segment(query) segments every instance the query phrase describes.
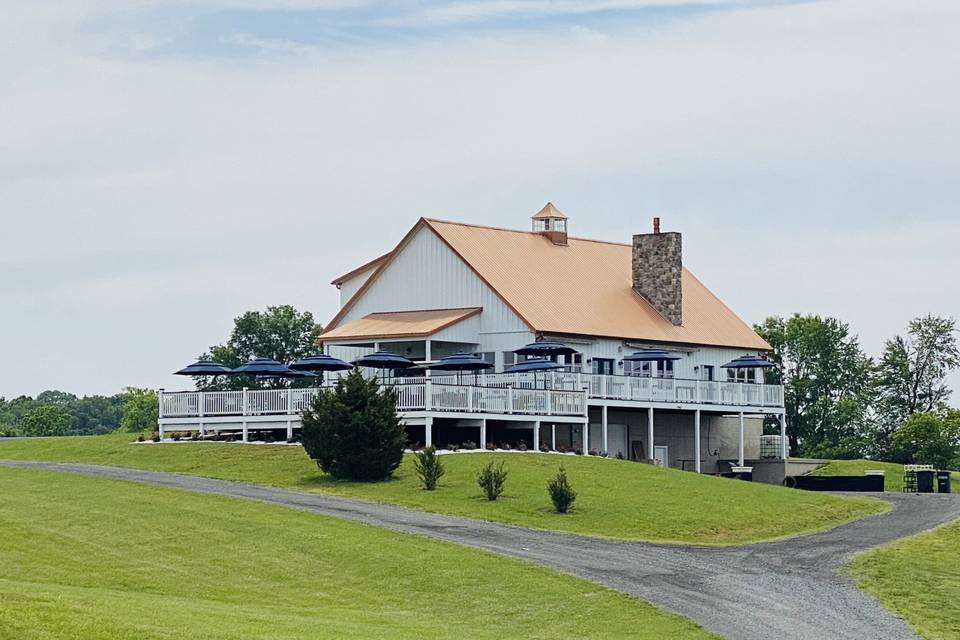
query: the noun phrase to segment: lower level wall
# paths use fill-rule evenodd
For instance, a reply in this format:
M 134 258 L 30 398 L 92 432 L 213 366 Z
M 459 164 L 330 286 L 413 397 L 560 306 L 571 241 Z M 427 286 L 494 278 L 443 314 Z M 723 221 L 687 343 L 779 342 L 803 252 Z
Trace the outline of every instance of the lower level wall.
M 720 463 L 738 460 L 739 442 L 739 418 L 717 415 L 701 414 L 701 468 L 704 473 L 713 473 L 726 470 L 727 465 Z M 694 414 L 690 412 L 672 412 L 660 411 L 654 413 L 654 447 L 666 447 L 667 466 L 694 470 Z M 645 410 L 612 409 L 608 409 L 608 449 L 611 456 L 621 456 L 628 459 L 651 459 L 654 452 L 647 441 L 647 414 Z M 746 459 L 759 458 L 763 419 L 758 416 L 744 419 L 744 455 Z M 593 407 L 590 411 L 590 448 L 602 449 L 602 420 L 600 410 Z

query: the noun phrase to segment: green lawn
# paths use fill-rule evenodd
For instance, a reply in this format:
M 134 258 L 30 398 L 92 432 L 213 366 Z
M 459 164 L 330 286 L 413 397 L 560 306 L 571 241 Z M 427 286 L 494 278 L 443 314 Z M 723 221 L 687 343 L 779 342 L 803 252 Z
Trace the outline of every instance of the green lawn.
M 922 637 L 931 640 L 953 640 L 960 637 L 960 522 L 955 522 L 858 555 L 847 565 L 846 570 L 854 579 L 859 587 L 876 597 L 884 606 L 906 619 Z
M 85 462 L 177 472 L 388 502 L 418 509 L 541 528 L 628 539 L 719 544 L 737 544 L 825 529 L 849 520 L 887 509 L 886 503 L 870 498 L 849 498 L 705 476 L 629 462 L 588 457 L 548 455 L 534 453 L 460 454 L 443 457 L 447 472 L 435 493 L 419 489 L 409 456 L 391 481 L 376 483 L 339 482 L 319 472 L 300 447 L 207 442 L 203 443 L 129 444 L 129 434 L 106 436 L 0 441 L 0 458 Z M 504 459 L 509 472 L 505 495 L 495 503 L 485 500 L 475 482 L 476 470 L 490 459 Z M 544 485 L 562 463 L 566 466 L 570 480 L 579 494 L 571 514 L 553 514 Z
M 658 611 L 644 602 L 570 576 L 464 547 L 269 505 L 97 478 L 0 467 L 0 638 L 14 640 L 183 640 L 370 638 L 398 639 L 481 638 L 679 638 L 697 640 L 713 637 L 688 620 Z
M 813 475 L 863 475 L 865 470 L 878 469 L 885 471 L 885 491 L 902 492 L 903 482 L 903 465 L 898 463 L 881 462 L 870 460 L 857 459 L 859 460 L 836 460 L 816 470 Z M 953 493 L 960 493 L 960 472 L 952 472 L 951 488 Z

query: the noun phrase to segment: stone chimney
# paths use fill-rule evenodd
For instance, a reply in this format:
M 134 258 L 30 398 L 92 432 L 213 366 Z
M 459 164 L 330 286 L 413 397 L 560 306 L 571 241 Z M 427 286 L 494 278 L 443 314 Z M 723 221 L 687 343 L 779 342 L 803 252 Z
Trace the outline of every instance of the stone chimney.
M 566 216 L 549 201 L 541 210 L 532 216 L 533 227 L 533 231 L 542 235 L 549 239 L 556 245 L 564 246 L 568 244 L 567 239 L 567 224 L 568 220 Z
M 682 325 L 682 236 L 679 232 L 660 233 L 660 218 L 654 218 L 654 233 L 634 235 L 632 245 L 632 285 L 635 291 L 645 298 L 655 309 L 675 326 Z

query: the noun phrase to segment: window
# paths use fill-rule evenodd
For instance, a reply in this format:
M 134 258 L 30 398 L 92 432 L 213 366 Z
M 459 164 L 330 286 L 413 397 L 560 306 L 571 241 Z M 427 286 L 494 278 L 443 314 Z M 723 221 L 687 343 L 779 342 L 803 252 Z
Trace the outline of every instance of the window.
M 651 376 L 651 362 L 642 362 L 626 360 L 624 362 L 624 374 L 632 376 L 647 377 Z
M 674 378 L 674 362 L 670 360 L 659 362 L 639 362 L 626 360 L 624 363 L 624 371 L 626 375 L 645 377 L 657 377 Z
M 533 222 L 533 231 L 538 232 L 547 231 L 547 221 L 542 219 L 534 219 Z
M 505 370 L 511 366 L 516 363 L 516 354 L 511 351 L 502 352 L 503 364 L 501 371 Z
M 752 383 L 756 383 L 756 369 L 750 368 L 745 369 L 727 369 L 727 380 L 731 382 Z
M 592 373 L 604 375 L 613 375 L 614 371 L 614 359 L 598 358 L 592 358 Z
M 700 367 L 700 379 L 707 381 L 713 381 L 715 374 L 715 369 L 714 365 L 704 365 Z
M 495 352 L 481 352 L 476 355 L 485 362 L 490 364 L 495 365 Z

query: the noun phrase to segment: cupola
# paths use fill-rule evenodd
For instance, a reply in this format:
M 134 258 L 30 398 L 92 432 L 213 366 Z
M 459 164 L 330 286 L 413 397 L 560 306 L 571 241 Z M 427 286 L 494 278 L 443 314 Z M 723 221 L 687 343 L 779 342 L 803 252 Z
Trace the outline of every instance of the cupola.
M 536 233 L 543 235 L 549 239 L 556 245 L 567 245 L 567 216 L 554 206 L 552 202 L 548 202 L 542 209 L 532 216 L 532 230 Z

